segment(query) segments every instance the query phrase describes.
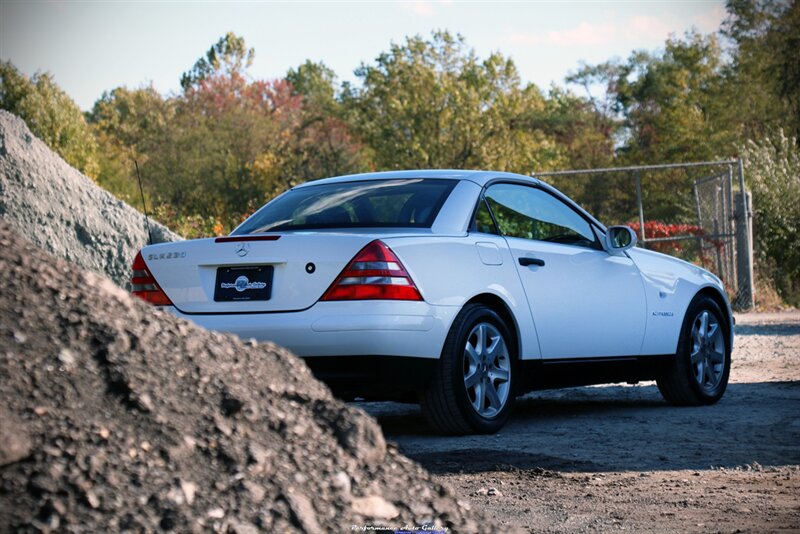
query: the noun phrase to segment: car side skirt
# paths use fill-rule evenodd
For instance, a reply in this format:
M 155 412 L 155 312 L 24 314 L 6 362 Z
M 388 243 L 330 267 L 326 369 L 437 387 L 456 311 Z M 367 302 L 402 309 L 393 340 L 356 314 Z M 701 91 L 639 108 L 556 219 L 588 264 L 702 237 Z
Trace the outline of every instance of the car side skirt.
M 329 386 L 335 395 L 345 400 L 362 399 L 370 401 L 382 401 L 417 402 L 416 393 L 427 385 L 436 370 L 439 360 L 426 358 L 412 358 L 404 356 L 327 356 L 303 358 L 315 376 Z M 522 379 L 517 382 L 517 395 L 537 390 L 619 383 L 633 383 L 656 379 L 676 355 L 652 356 L 549 360 L 519 360 L 519 375 Z
M 633 357 L 611 357 L 584 359 L 567 359 L 524 361 L 520 362 L 523 379 L 519 385 L 521 394 L 531 391 L 559 388 L 621 383 L 635 383 L 643 381 L 655 380 L 660 374 L 674 359 L 676 355 L 650 355 Z

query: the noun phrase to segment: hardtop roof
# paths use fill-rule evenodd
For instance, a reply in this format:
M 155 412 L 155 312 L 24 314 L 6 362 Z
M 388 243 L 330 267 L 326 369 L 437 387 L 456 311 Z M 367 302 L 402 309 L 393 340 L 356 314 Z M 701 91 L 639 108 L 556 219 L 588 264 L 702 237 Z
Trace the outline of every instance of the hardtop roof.
M 461 180 L 467 180 L 483 186 L 492 179 L 505 178 L 517 180 L 524 180 L 534 184 L 541 183 L 538 179 L 524 175 L 498 171 L 468 170 L 426 169 L 424 170 L 406 170 L 375 172 L 341 176 L 306 182 L 297 186 L 295 188 L 327 184 L 371 180 L 404 179 L 420 179 L 418 178 Z

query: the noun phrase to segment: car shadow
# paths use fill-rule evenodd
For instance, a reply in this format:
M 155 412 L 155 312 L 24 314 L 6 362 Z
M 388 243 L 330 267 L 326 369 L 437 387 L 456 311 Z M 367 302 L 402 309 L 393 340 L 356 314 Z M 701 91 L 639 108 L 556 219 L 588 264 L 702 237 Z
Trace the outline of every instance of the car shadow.
M 800 464 L 800 381 L 730 384 L 723 400 L 713 406 L 691 407 L 674 407 L 664 403 L 655 385 L 586 387 L 532 393 L 518 400 L 515 412 L 505 427 L 496 435 L 455 437 L 438 435 L 428 425 L 418 406 L 389 403 L 363 403 L 359 405 L 378 419 L 388 440 L 397 442 L 399 450 L 434 473 L 470 473 L 517 469 L 538 474 L 554 471 L 629 471 L 674 470 L 789 465 Z
M 794 323 L 768 323 L 770 324 L 752 325 L 736 325 L 734 329 L 735 336 L 759 335 L 764 336 L 775 336 L 800 335 L 800 324 Z

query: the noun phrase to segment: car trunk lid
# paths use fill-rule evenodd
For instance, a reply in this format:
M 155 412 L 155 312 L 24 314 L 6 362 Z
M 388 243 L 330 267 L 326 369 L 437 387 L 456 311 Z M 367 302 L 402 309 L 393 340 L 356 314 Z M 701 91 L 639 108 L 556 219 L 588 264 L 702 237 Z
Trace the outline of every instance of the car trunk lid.
M 177 309 L 185 313 L 243 313 L 288 312 L 306 309 L 317 302 L 352 258 L 376 236 L 347 233 L 300 232 L 296 233 L 234 236 L 151 245 L 141 251 L 150 272 Z

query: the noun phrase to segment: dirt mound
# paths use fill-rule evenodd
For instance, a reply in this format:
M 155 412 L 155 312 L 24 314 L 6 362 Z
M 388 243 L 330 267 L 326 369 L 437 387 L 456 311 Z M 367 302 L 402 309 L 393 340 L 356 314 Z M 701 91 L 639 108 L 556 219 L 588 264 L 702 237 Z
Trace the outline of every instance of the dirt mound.
M 0 215 L 31 242 L 56 256 L 77 264 L 84 268 L 108 276 L 120 287 L 127 287 L 130 277 L 130 266 L 135 254 L 147 241 L 147 233 L 141 213 L 96 185 L 93 181 L 69 165 L 32 134 L 23 120 L 5 111 L 0 110 Z M 160 224 L 150 221 L 154 242 L 174 241 L 181 238 Z
M 208 332 L 139 301 L 107 280 L 51 257 L 25 242 L 5 222 L 0 221 L 0 416 L 0 524 L 14 531 L 211 531 L 249 533 L 259 530 L 278 532 L 349 532 L 352 525 L 416 525 L 436 523 L 467 533 L 485 529 L 449 489 L 433 482 L 429 474 L 388 445 L 375 421 L 358 409 L 336 401 L 298 358 L 272 344 L 247 344 L 232 336 Z

